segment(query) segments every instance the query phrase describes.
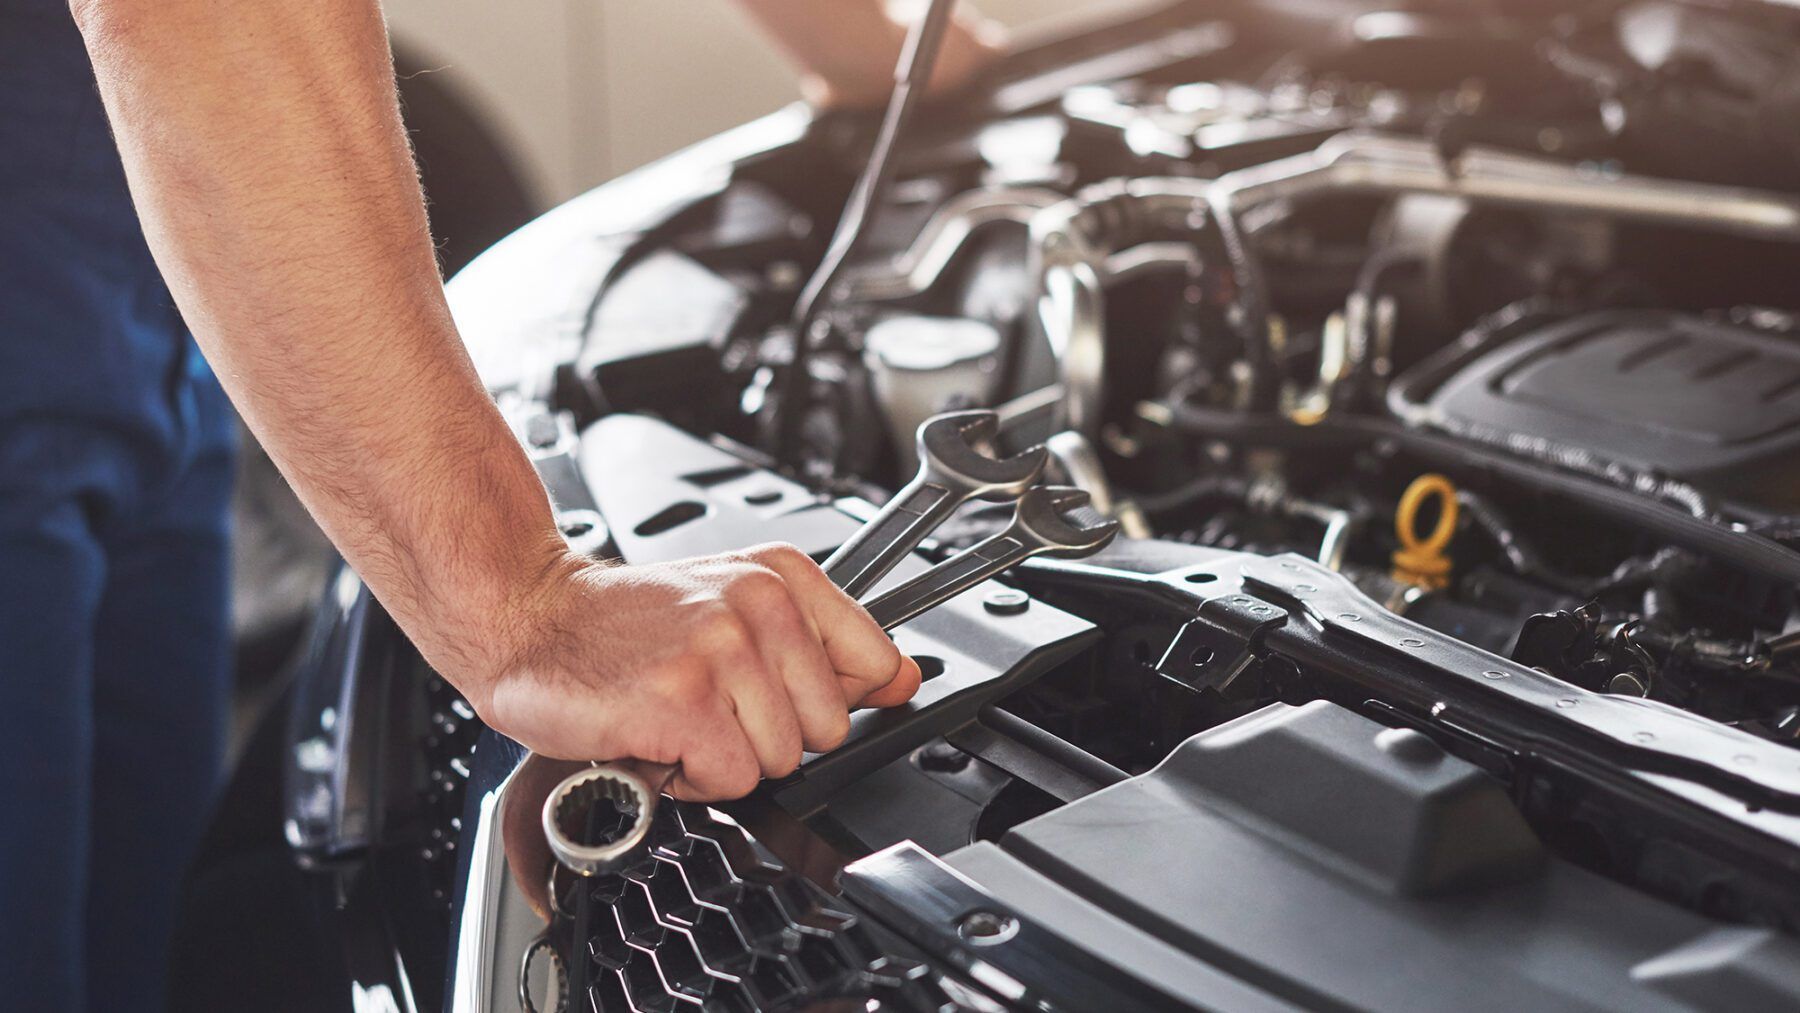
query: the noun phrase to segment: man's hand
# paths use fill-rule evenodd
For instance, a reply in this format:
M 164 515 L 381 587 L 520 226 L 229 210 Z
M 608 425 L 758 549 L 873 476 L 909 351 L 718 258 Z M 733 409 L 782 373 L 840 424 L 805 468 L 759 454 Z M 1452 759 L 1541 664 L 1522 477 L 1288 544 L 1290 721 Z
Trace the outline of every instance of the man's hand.
M 675 794 L 696 799 L 734 798 L 750 791 L 761 777 L 782 777 L 797 769 L 804 751 L 823 752 L 840 744 L 848 732 L 851 707 L 897 705 L 913 697 L 921 674 L 859 606 L 832 583 L 812 560 L 793 546 L 774 544 L 724 555 L 636 567 L 600 566 L 572 556 L 552 568 L 525 622 L 513 625 L 518 654 L 495 673 L 452 680 L 473 689 L 472 700 L 489 724 L 542 754 L 575 760 L 628 758 L 680 764 Z
M 398 112 L 387 38 L 377 0 L 312 0 L 294 5 L 245 0 L 70 0 L 90 54 L 148 243 L 185 319 L 244 418 L 336 546 L 423 654 L 498 728 L 529 746 L 560 757 L 681 762 L 685 794 L 715 798 L 747 792 L 761 775 L 791 772 L 804 748 L 828 748 L 843 739 L 849 706 L 895 704 L 911 697 L 920 676 L 865 615 L 796 550 L 775 548 L 656 567 L 602 569 L 566 553 L 542 484 L 478 378 L 444 300 L 416 175 Z

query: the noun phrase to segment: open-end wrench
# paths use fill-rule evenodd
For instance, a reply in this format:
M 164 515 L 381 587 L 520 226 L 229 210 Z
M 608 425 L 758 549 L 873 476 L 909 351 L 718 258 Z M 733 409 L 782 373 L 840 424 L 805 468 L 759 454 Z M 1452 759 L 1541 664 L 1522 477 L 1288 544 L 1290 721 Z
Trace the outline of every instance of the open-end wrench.
M 1040 446 L 1008 458 L 992 457 L 991 446 L 998 429 L 998 416 L 985 410 L 935 415 L 917 431 L 920 472 L 826 561 L 823 568 L 832 580 L 855 598 L 871 588 L 959 507 L 974 498 L 1021 499 L 1012 525 L 1004 532 L 947 561 L 896 589 L 917 588 L 910 610 L 882 625 L 889 629 L 1024 557 L 1054 550 L 1083 556 L 1109 541 L 1117 523 L 1107 522 L 1104 538 L 1087 547 L 1091 532 L 1063 521 L 1057 511 L 1085 504 L 1087 495 L 1076 490 L 1029 489 L 1046 464 L 1047 452 Z M 600 763 L 574 772 L 557 785 L 544 800 L 540 820 L 552 854 L 562 866 L 584 877 L 613 871 L 642 853 L 660 796 L 674 779 L 677 768 L 663 765 Z M 985 548 L 999 565 L 968 567 L 964 558 Z M 1015 531 L 1011 544 L 1028 547 L 1019 552 L 1003 551 L 996 541 Z M 972 576 L 947 575 L 946 569 L 967 570 Z
M 1044 554 L 1075 558 L 1095 553 L 1111 541 L 1120 527 L 1117 521 L 1065 517 L 1065 513 L 1087 506 L 1090 497 L 1084 490 L 1062 487 L 1035 487 L 1020 494 L 1011 523 L 1001 531 L 876 597 L 866 605 L 869 612 L 888 631 L 1029 557 Z M 562 866 L 584 877 L 612 872 L 642 854 L 660 796 L 673 780 L 678 768 L 664 765 L 602 763 L 583 768 L 568 776 L 549 793 L 542 806 L 541 823 L 552 854 Z M 932 530 L 929 524 L 920 527 L 920 537 Z
M 1008 499 L 1018 497 L 1038 478 L 1047 457 L 1043 447 L 1034 447 L 1012 457 L 996 458 L 990 450 L 998 428 L 998 417 L 991 411 L 965 411 L 934 416 L 921 425 L 916 433 L 920 469 L 914 478 L 822 564 L 827 576 L 854 598 L 870 589 L 960 506 L 975 498 Z
M 890 630 L 1027 558 L 1041 554 L 1077 559 L 1094 553 L 1108 545 L 1118 532 L 1119 522 L 1107 519 L 1071 518 L 1064 515 L 1089 504 L 1087 491 L 1065 487 L 1036 487 L 1019 497 L 1012 522 L 1004 529 L 865 603 L 866 610 L 885 629 Z

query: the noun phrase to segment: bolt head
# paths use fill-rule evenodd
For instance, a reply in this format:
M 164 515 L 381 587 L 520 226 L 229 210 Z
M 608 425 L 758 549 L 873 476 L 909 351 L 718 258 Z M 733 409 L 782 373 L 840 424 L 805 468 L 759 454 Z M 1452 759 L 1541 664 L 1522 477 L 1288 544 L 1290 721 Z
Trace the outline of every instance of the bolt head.
M 1026 611 L 1030 604 L 1030 596 L 1022 590 L 1003 587 L 998 587 L 988 592 L 983 601 L 984 608 L 990 613 L 998 615 L 1015 615 Z

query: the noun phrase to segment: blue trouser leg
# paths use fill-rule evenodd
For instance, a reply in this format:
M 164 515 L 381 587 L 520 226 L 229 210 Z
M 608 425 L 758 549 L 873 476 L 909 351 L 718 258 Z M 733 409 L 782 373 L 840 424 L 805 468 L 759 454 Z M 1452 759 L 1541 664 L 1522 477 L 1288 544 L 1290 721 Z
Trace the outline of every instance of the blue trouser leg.
M 86 923 L 87 993 L 90 1010 L 147 1013 L 162 1008 L 170 937 L 180 884 L 206 822 L 219 780 L 230 690 L 229 559 L 226 518 L 233 472 L 229 447 L 219 447 L 192 461 L 172 487 L 105 539 L 109 572 L 94 631 L 94 745 Z
M 24 1010 L 83 1009 L 85 893 L 88 867 L 92 761 L 92 636 L 105 576 L 104 557 L 85 512 L 74 495 L 38 497 L 16 489 L 0 489 L 0 754 L 0 796 L 7 810 L 0 818 L 0 982 L 4 983 L 0 1006 Z
M 229 411 L 211 378 L 183 379 L 170 398 L 176 436 L 163 454 L 145 453 L 146 441 L 113 428 L 63 420 L 0 424 L 0 801 L 0 1009 L 155 1012 L 164 1007 L 167 957 L 178 892 L 218 787 L 230 688 L 228 511 L 233 474 Z

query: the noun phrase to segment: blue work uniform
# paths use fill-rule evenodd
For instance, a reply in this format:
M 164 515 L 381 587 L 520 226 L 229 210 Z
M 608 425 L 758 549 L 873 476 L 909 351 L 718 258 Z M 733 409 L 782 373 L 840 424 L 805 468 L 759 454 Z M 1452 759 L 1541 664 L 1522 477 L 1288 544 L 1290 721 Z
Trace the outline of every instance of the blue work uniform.
M 234 432 L 229 406 L 196 349 L 145 245 L 86 54 L 65 0 L 0 0 L 0 949 L 0 1007 L 25 1010 L 156 1010 L 163 1007 L 168 946 L 179 884 L 201 835 L 219 779 L 229 694 L 228 519 Z

